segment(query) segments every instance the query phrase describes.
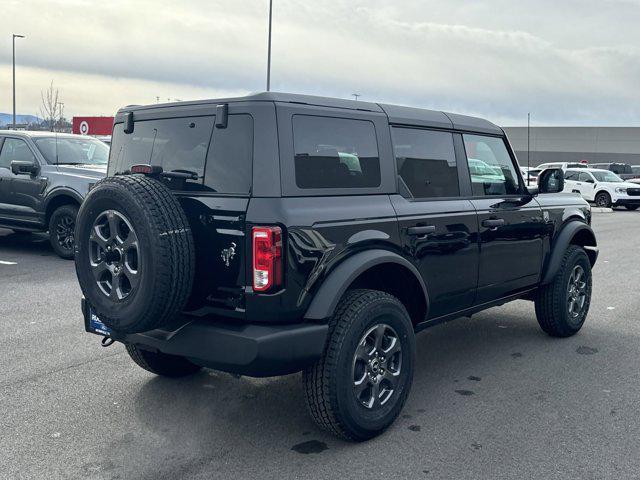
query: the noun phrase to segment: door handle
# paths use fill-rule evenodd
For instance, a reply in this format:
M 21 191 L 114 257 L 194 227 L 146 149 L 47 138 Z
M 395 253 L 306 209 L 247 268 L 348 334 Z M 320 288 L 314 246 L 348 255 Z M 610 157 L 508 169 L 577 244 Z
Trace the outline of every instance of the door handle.
M 436 227 L 432 225 L 428 226 L 417 226 L 409 227 L 406 232 L 410 235 L 415 236 L 421 236 L 434 233 L 436 232 Z
M 482 226 L 487 227 L 491 229 L 496 229 L 501 226 L 505 225 L 505 220 L 501 218 L 497 219 L 486 219 L 482 221 Z

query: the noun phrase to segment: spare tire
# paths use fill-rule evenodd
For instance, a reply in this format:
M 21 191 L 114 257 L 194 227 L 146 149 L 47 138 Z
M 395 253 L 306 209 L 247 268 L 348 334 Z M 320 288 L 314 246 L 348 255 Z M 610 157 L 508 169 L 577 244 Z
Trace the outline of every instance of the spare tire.
M 184 211 L 175 196 L 160 181 L 140 175 L 127 175 L 106 178 L 96 183 L 85 199 L 79 211 L 76 224 L 76 271 L 83 294 L 101 321 L 116 332 L 127 333 L 142 332 L 166 326 L 184 307 L 192 288 L 195 257 L 192 233 Z

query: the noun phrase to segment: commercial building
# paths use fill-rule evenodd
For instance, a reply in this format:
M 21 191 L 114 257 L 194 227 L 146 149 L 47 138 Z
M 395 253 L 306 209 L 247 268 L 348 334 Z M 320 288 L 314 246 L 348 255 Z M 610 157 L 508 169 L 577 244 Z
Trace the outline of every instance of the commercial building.
M 72 133 L 77 134 L 96 136 L 110 136 L 112 132 L 114 117 L 76 117 L 78 116 L 72 118 Z
M 530 127 L 530 166 L 536 166 L 542 163 L 553 162 L 577 162 L 585 160 L 590 163 L 617 162 L 640 166 L 640 127 Z M 527 166 L 527 127 L 505 127 L 504 129 L 516 153 L 519 163 L 523 166 Z

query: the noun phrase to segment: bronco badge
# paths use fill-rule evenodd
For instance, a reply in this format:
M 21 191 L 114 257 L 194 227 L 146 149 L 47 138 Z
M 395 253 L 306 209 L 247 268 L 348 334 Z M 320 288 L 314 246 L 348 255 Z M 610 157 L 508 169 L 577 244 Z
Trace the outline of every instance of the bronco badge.
M 225 265 L 225 266 L 229 267 L 230 265 L 230 261 L 234 258 L 236 251 L 236 246 L 235 242 L 231 242 L 231 246 L 229 248 L 223 249 L 221 253 L 221 257 Z

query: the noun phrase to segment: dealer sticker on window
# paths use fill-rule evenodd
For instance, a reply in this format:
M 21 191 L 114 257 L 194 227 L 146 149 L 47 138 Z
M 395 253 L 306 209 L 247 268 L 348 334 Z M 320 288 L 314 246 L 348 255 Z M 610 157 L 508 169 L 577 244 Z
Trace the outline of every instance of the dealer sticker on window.
M 101 335 L 110 336 L 112 332 L 107 326 L 103 324 L 95 313 L 91 309 L 90 311 L 89 329 L 93 332 Z

